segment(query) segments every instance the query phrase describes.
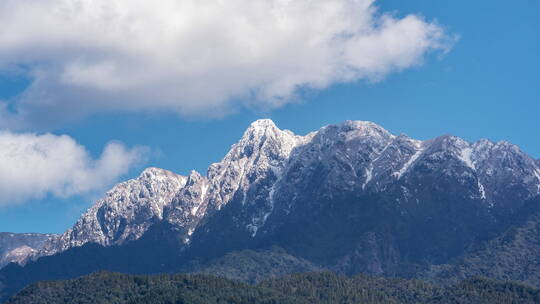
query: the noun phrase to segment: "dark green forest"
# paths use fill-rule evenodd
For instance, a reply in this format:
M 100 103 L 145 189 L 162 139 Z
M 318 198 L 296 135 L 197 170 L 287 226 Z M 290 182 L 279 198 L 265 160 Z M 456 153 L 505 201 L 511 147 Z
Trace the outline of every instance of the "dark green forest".
M 128 275 L 103 271 L 76 279 L 61 281 L 42 281 L 27 287 L 9 300 L 7 304 L 50 304 L 54 303 L 91 304 L 163 304 L 184 303 L 188 304 L 236 303 L 240 304 L 303 303 L 338 303 L 345 304 L 352 303 L 457 303 L 470 304 L 517 303 L 540 303 L 540 290 L 517 283 L 503 282 L 480 278 L 468 279 L 452 286 L 438 287 L 422 281 L 359 275 L 352 277 L 341 276 L 327 272 L 310 273 L 289 275 L 283 278 L 266 280 L 256 285 L 250 285 L 214 276 L 199 274 L 157 275 Z
M 494 239 L 481 244 L 477 250 L 469 253 L 457 259 L 453 263 L 438 265 L 433 265 L 425 272 L 420 274 L 419 277 L 435 283 L 459 282 L 465 278 L 480 274 L 483 276 L 503 280 L 516 280 L 532 286 L 540 286 L 540 257 L 538 253 L 540 252 L 540 216 L 537 213 L 520 226 L 513 226 L 502 234 Z

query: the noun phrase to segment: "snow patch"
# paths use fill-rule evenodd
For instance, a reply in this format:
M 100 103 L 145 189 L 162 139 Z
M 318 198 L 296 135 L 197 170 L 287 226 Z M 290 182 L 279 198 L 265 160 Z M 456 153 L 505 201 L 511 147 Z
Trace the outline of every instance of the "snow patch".
M 474 170 L 476 170 L 476 167 L 472 159 L 472 152 L 473 150 L 471 148 L 467 147 L 467 148 L 462 149 L 461 153 L 459 156 L 460 160 L 462 160 L 465 165 L 470 168 Z
M 480 183 L 480 181 L 478 181 L 478 186 L 479 192 L 481 196 L 481 199 L 486 199 L 486 194 L 485 189 L 483 185 L 483 184 Z
M 257 232 L 259 227 L 256 225 L 252 224 L 248 224 L 246 227 L 247 230 L 251 232 L 251 236 L 254 237 L 256 236 Z
M 534 172 L 536 177 L 538 181 L 537 188 L 537 194 L 540 194 L 540 169 L 535 169 Z
M 209 185 L 205 183 L 204 182 L 202 186 L 201 184 L 201 189 L 200 200 L 191 210 L 191 214 L 192 216 L 196 216 L 197 212 L 202 204 L 205 200 L 207 195 L 207 190 L 208 192 Z
M 208 188 L 209 188 L 208 184 L 203 184 L 201 187 L 201 202 L 205 200 L 207 193 Z
M 421 155 L 424 151 L 424 148 L 423 148 L 418 145 L 418 149 L 405 164 L 399 171 L 393 173 L 392 175 L 398 179 L 400 179 L 409 169 L 413 164 Z
M 192 208 L 191 211 L 191 215 L 195 216 L 196 215 L 198 210 L 200 206 L 200 204 L 198 204 Z
M 250 224 L 246 225 L 246 229 L 251 232 L 251 237 L 255 237 L 259 228 L 263 226 L 266 222 L 267 218 L 271 215 L 274 209 L 275 203 L 274 196 L 276 187 L 281 181 L 284 174 L 282 168 L 274 166 L 270 167 L 276 177 L 276 179 L 268 191 L 268 201 L 269 207 L 268 211 L 261 216 L 255 217 L 252 219 Z
M 274 207 L 274 196 L 276 184 L 281 180 L 281 176 L 279 176 L 279 177 L 269 190 L 268 198 L 269 206 L 269 211 L 265 213 L 262 217 L 253 218 L 252 223 L 252 224 L 247 225 L 246 228 L 252 232 L 251 237 L 255 237 L 259 228 L 263 226 L 266 222 L 267 219 L 273 211 Z
M 366 168 L 366 179 L 362 186 L 363 191 L 364 190 L 367 184 L 371 181 L 372 177 L 373 166 L 372 164 L 368 167 L 370 168 Z

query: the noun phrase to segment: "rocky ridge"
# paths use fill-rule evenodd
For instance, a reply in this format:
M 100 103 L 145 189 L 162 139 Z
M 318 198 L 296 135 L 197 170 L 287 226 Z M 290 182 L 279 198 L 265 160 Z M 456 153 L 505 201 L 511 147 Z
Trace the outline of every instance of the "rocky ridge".
M 448 135 L 425 141 L 416 140 L 403 135 L 395 136 L 373 122 L 347 121 L 341 124 L 328 126 L 304 136 L 298 136 L 287 130 L 281 130 L 269 119 L 254 121 L 220 163 L 211 164 L 205 177 L 194 171 L 185 177 L 162 169 L 148 168 L 137 178 L 117 185 L 83 215 L 76 224 L 59 238 L 48 241 L 38 255 L 49 255 L 91 242 L 106 246 L 117 245 L 140 238 L 152 224 L 164 220 L 177 227 L 185 244 L 189 244 L 202 223 L 229 204 L 237 206 L 230 222 L 252 238 L 260 238 L 277 231 L 286 217 L 309 209 L 307 201 L 329 201 L 343 198 L 353 193 L 357 195 L 371 195 L 393 191 L 393 200 L 406 211 L 408 204 L 419 203 L 420 197 L 433 196 L 434 187 L 465 200 L 480 204 L 487 214 L 510 213 L 518 209 L 520 203 L 540 195 L 540 164 L 508 142 L 493 142 L 484 139 L 473 143 Z M 425 183 L 433 180 L 438 182 L 428 187 Z
M 45 244 L 52 241 L 58 237 L 58 235 L 50 234 L 26 233 L 16 233 L 0 232 L 0 268 L 10 263 L 23 263 L 28 256 L 34 255 L 45 246 Z

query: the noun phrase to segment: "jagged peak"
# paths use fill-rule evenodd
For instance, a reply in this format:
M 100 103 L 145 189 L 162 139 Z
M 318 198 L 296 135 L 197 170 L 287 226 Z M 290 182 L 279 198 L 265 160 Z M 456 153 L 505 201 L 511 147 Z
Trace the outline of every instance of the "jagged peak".
M 343 123 L 339 124 L 341 126 L 345 128 L 349 128 L 352 130 L 373 129 L 382 129 L 386 131 L 386 130 L 379 125 L 375 123 L 370 121 L 352 120 L 345 120 Z
M 160 176 L 166 177 L 170 177 L 185 178 L 185 177 L 168 170 L 163 169 L 155 167 L 149 167 L 145 169 L 144 169 L 139 176 L 138 179 L 151 179 Z
M 351 120 L 347 120 L 341 123 L 328 125 L 317 131 L 312 132 L 305 136 L 301 136 L 295 135 L 291 130 L 280 130 L 271 119 L 259 119 L 250 124 L 249 128 L 244 133 L 243 137 L 237 145 L 244 145 L 247 143 L 258 143 L 258 141 L 264 137 L 268 137 L 283 136 L 289 138 L 295 138 L 299 141 L 305 142 L 310 140 L 318 134 L 323 134 L 332 130 L 345 133 L 351 138 L 360 136 L 373 137 L 377 137 L 396 138 L 391 133 L 379 125 L 371 121 Z
M 259 119 L 251 123 L 248 129 L 262 129 L 273 128 L 277 129 L 277 127 L 273 121 L 270 119 L 267 118 L 263 119 Z
M 459 137 L 452 134 L 444 134 L 439 136 L 438 136 L 433 139 L 435 141 L 447 142 L 451 143 L 460 142 L 465 142 L 465 140 Z
M 133 181 L 145 181 L 149 182 L 156 181 L 173 180 L 177 180 L 181 185 L 183 187 L 187 181 L 188 177 L 177 174 L 171 171 L 155 167 L 148 167 L 142 171 L 140 175 Z
M 490 140 L 486 138 L 483 138 L 479 139 L 479 140 L 475 142 L 475 144 L 479 144 L 483 145 L 487 144 L 491 144 L 494 143 Z
M 396 136 L 393 135 L 388 131 L 375 123 L 368 121 L 358 121 L 348 120 L 341 123 L 328 125 L 317 131 L 314 137 L 317 140 L 325 141 L 329 139 L 343 139 L 347 141 L 351 140 L 362 139 L 360 140 L 372 139 L 383 142 L 394 139 Z
M 458 146 L 465 146 L 470 147 L 475 149 L 488 148 L 508 149 L 517 152 L 522 152 L 518 146 L 507 141 L 500 141 L 494 142 L 486 138 L 482 138 L 474 142 L 470 142 L 460 137 L 450 134 L 445 134 L 432 139 L 427 141 L 433 144 L 439 143 L 443 145 Z
M 475 149 L 484 149 L 493 147 L 495 144 L 491 141 L 490 140 L 485 138 L 482 138 L 472 143 L 472 145 L 474 148 Z
M 525 154 L 518 146 L 507 141 L 500 141 L 494 142 L 488 139 L 483 138 L 471 144 L 475 150 L 479 150 L 494 149 L 502 150 L 511 151 L 515 153 Z
M 510 150 L 514 152 L 522 152 L 520 148 L 518 146 L 507 141 L 499 141 L 495 143 L 495 147 Z
M 251 200 L 263 200 L 273 207 L 274 202 L 279 202 L 279 192 L 290 180 L 288 174 L 298 169 L 292 161 L 298 155 L 302 166 L 309 168 L 311 160 L 315 160 L 315 166 L 326 155 L 324 150 L 336 143 L 349 140 L 351 145 L 338 145 L 337 148 L 350 148 L 351 154 L 343 154 L 346 162 L 350 158 L 351 168 L 355 169 L 355 174 L 365 168 L 365 179 L 362 190 L 370 180 L 388 172 L 399 179 L 415 166 L 417 161 L 430 161 L 429 155 L 446 157 L 447 153 L 437 153 L 447 149 L 452 153 L 452 160 L 461 159 L 465 164 L 473 169 L 482 168 L 483 151 L 478 151 L 474 143 L 470 143 L 450 134 L 424 141 L 417 140 L 404 135 L 395 136 L 374 122 L 348 120 L 341 123 L 327 126 L 303 136 L 299 136 L 287 130 L 280 130 L 271 119 L 260 119 L 251 123 L 240 140 L 232 148 L 221 162 L 211 165 L 205 178 L 195 170 L 184 176 L 178 175 L 170 171 L 154 167 L 145 168 L 138 178 L 120 184 L 111 190 L 106 198 L 97 203 L 75 229 L 76 233 L 72 237 L 70 230 L 64 235 L 69 242 L 63 247 L 83 244 L 77 233 L 90 226 L 95 235 L 84 236 L 89 240 L 107 244 L 112 242 L 100 229 L 102 222 L 94 221 L 100 204 L 110 204 L 111 220 L 116 213 L 132 219 L 133 238 L 139 237 L 145 230 L 137 220 L 141 217 L 133 215 L 130 210 L 144 214 L 157 215 L 151 218 L 165 218 L 163 210 L 174 204 L 187 204 L 178 209 L 182 211 L 192 208 L 187 215 L 201 217 L 208 211 L 218 210 L 234 198 L 242 198 L 242 206 Z M 484 144 L 487 149 L 485 155 L 489 154 L 496 144 L 486 140 L 479 140 L 478 145 Z M 253 223 L 261 227 L 269 213 L 261 213 Z M 182 215 L 178 215 L 178 223 L 196 223 Z M 502 152 L 512 155 L 511 150 L 503 149 L 507 142 L 499 142 Z M 329 157 L 342 156 L 332 149 L 327 149 Z M 356 153 L 357 149 L 370 152 L 363 155 Z M 379 159 L 384 151 L 389 151 L 385 158 Z M 111 221 L 110 227 L 116 227 L 115 221 Z M 536 168 L 540 167 L 540 161 L 536 160 Z M 386 167 L 378 170 L 379 164 Z M 299 175 L 298 180 L 302 180 L 303 175 Z
M 289 152 L 288 150 L 292 149 L 303 137 L 295 135 L 294 133 L 288 130 L 282 130 L 277 127 L 271 119 L 259 119 L 251 124 L 237 143 L 232 146 L 230 152 L 222 159 L 228 161 L 244 157 L 248 157 L 255 151 L 268 144 L 272 145 L 276 144 L 284 148 Z
M 270 135 L 276 136 L 283 135 L 292 137 L 296 135 L 289 130 L 282 130 L 276 126 L 276 124 L 270 119 L 260 119 L 251 123 L 244 133 L 242 137 L 241 142 L 250 141 L 256 140 L 266 136 L 267 137 Z
M 425 143 L 425 141 L 412 138 L 406 134 L 401 134 L 399 135 L 394 137 L 393 144 L 407 144 L 412 146 L 417 149 L 419 149 L 423 147 Z
M 190 186 L 193 185 L 203 179 L 202 175 L 198 172 L 194 170 L 192 170 L 187 178 L 186 186 Z
M 106 192 L 104 197 L 96 202 L 89 210 L 90 211 L 96 209 L 96 210 L 101 206 L 108 203 L 109 200 L 117 199 L 120 196 L 128 196 L 130 191 L 134 191 L 144 184 L 159 187 L 158 185 L 169 184 L 176 184 L 180 188 L 185 186 L 188 178 L 168 170 L 154 167 L 149 167 L 144 169 L 138 177 L 116 184 L 111 189 Z
M 425 145 L 431 150 L 459 150 L 472 147 L 471 143 L 461 138 L 451 134 L 445 134 L 425 141 Z

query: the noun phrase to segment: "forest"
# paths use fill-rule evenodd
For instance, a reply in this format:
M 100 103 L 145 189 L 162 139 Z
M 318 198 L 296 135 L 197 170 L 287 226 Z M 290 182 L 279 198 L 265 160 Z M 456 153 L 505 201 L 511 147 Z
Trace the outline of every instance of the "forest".
M 468 279 L 454 285 L 442 287 L 433 285 L 422 281 L 362 275 L 351 277 L 342 276 L 327 272 L 316 272 L 290 275 L 280 278 L 266 280 L 254 285 L 209 275 L 199 274 L 153 275 L 130 275 L 101 271 L 80 278 L 62 281 L 43 281 L 31 285 L 8 300 L 7 304 L 55 304 L 60 303 L 83 304 L 97 303 L 102 304 L 219 304 L 232 303 L 236 304 L 311 303 L 338 303 L 342 304 L 357 303 L 434 303 L 438 304 L 449 303 L 477 304 L 510 303 L 540 303 L 540 290 L 517 283 L 497 281 L 483 278 Z

